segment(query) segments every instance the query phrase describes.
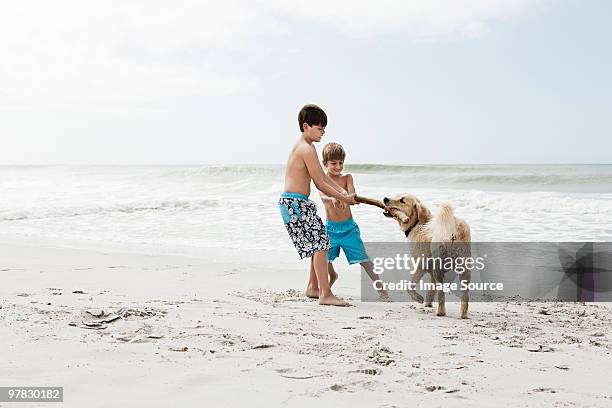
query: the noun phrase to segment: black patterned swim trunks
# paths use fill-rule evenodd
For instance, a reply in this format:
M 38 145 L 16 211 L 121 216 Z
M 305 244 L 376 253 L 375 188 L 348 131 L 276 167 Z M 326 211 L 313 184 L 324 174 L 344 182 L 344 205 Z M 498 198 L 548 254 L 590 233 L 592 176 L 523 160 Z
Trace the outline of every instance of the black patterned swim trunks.
M 285 226 L 300 257 L 303 258 L 310 257 L 316 252 L 328 250 L 330 246 L 328 235 L 324 224 L 316 212 L 316 204 L 305 196 L 297 193 L 283 193 L 280 198 L 278 203 Z

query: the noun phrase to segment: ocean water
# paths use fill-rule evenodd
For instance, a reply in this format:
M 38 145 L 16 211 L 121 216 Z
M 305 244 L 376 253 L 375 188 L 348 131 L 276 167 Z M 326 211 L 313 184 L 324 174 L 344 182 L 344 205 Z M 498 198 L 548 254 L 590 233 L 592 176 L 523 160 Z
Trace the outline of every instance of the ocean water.
M 24 239 L 39 239 L 96 246 L 106 243 L 147 245 L 172 248 L 238 248 L 292 251 L 292 247 L 281 220 L 276 202 L 283 188 L 284 166 L 246 166 L 0 166 L 0 236 Z M 457 214 L 470 224 L 474 241 L 612 241 L 612 165 L 488 165 L 410 166 L 355 165 L 345 168 L 354 175 L 357 193 L 374 198 L 408 192 L 415 194 L 434 212 L 441 202 L 452 202 Z M 382 216 L 380 208 L 361 205 L 353 207 L 354 217 L 359 224 L 365 241 L 403 241 L 404 237 L 395 222 Z M 311 198 L 321 204 L 314 185 Z M 324 216 L 323 207 L 319 205 L 320 215 Z

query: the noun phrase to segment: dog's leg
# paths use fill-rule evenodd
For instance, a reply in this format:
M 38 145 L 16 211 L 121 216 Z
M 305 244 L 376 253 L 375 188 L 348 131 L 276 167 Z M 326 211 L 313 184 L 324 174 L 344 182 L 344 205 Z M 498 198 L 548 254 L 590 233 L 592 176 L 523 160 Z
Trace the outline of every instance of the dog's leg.
M 437 303 L 438 301 L 436 316 L 446 316 L 445 299 L 445 294 L 443 290 L 437 290 Z M 442 284 L 444 280 L 444 270 L 435 270 L 432 274 L 433 279 L 435 283 L 439 283 Z
M 460 318 L 465 319 L 469 318 L 468 317 L 469 291 L 470 290 L 465 289 L 462 293 L 460 307 Z M 468 284 L 470 281 L 471 275 L 469 270 L 462 274 L 460 281 L 461 283 L 466 282 L 463 284 Z
M 413 286 L 411 287 L 415 287 L 418 286 L 418 283 L 421 279 L 425 272 L 422 268 L 418 268 L 412 276 L 411 281 Z M 415 301 L 420 302 L 418 303 L 423 303 L 424 300 L 422 296 L 415 291 L 416 290 L 409 289 L 407 291 L 411 298 Z
M 431 289 L 427 292 L 425 299 L 424 307 L 432 307 L 432 303 L 435 295 L 435 290 Z
M 445 316 L 446 314 L 445 301 L 445 296 L 444 291 L 440 290 L 438 292 L 438 303 L 436 315 L 439 316 Z

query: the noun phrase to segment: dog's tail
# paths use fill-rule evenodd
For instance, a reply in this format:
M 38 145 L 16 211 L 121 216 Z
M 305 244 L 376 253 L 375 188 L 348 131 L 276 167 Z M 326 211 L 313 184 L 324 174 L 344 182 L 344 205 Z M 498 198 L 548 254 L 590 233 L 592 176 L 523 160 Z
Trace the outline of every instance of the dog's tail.
M 428 227 L 432 238 L 432 242 L 448 242 L 457 238 L 458 232 L 453 208 L 450 203 L 444 203 L 439 207 L 438 211 L 433 218 L 428 224 Z

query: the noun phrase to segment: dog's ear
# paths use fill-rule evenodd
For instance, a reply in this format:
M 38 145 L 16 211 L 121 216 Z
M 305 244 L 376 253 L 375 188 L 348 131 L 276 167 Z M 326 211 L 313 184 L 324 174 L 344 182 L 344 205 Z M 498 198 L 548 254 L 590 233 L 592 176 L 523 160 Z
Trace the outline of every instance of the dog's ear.
M 431 217 L 431 213 L 429 209 L 426 207 L 419 201 L 415 206 L 416 210 L 418 214 L 418 218 L 420 223 L 424 223 L 429 221 Z

